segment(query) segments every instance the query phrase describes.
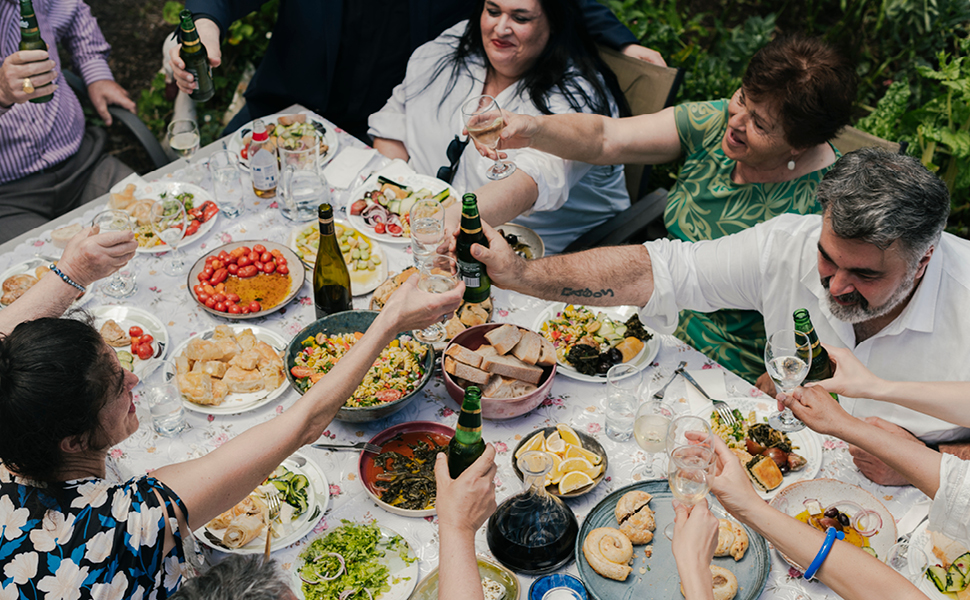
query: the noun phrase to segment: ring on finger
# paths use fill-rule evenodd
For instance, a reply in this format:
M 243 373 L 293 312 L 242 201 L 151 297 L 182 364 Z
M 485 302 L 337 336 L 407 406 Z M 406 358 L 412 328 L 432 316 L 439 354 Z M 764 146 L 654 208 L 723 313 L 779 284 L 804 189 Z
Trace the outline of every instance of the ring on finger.
M 34 93 L 35 89 L 29 77 L 25 77 L 22 84 L 22 89 L 25 94 L 29 94 Z

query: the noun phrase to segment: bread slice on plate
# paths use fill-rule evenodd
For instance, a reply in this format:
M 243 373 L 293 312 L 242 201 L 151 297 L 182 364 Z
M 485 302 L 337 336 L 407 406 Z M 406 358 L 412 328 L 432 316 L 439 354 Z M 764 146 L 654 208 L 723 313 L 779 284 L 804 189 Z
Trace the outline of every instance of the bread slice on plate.
M 517 326 L 510 324 L 505 324 L 500 327 L 492 330 L 484 334 L 484 336 L 499 354 L 503 355 L 509 353 L 519 341 L 522 335 L 522 331 Z

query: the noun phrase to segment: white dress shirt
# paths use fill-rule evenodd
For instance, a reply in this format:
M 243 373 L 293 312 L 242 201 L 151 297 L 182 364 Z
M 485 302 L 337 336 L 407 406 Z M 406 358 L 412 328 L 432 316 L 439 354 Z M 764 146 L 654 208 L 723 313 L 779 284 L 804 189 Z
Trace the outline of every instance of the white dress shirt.
M 928 530 L 939 532 L 965 546 L 970 548 L 970 462 L 949 454 L 942 454 L 940 473 L 940 486 L 930 508 Z
M 799 308 L 808 308 L 820 341 L 849 349 L 876 375 L 892 381 L 970 381 L 970 242 L 945 233 L 936 247 L 917 290 L 901 314 L 877 334 L 857 345 L 852 325 L 833 317 L 817 268 L 817 245 L 822 225 L 821 215 L 783 215 L 747 230 L 715 240 L 688 243 L 663 239 L 645 244 L 651 257 L 655 289 L 650 300 L 639 312 L 644 323 L 668 334 L 676 328 L 678 311 L 686 308 L 706 312 L 724 308 L 751 309 L 762 312 L 768 333 L 794 327 L 792 312 Z M 874 415 L 902 426 L 927 443 L 965 438 L 970 432 L 941 420 L 893 404 L 864 399 L 841 397 L 842 406 L 859 419 Z
M 409 164 L 417 172 L 434 176 L 440 167 L 449 165 L 446 153 L 449 144 L 464 128 L 461 106 L 467 99 L 483 93 L 486 70 L 481 60 L 471 56 L 455 81 L 451 80 L 451 64 L 435 77 L 439 61 L 453 54 L 468 21 L 463 21 L 417 49 L 410 58 L 404 82 L 398 85 L 384 107 L 369 118 L 369 136 L 403 141 L 410 157 Z M 537 231 L 544 241 L 547 253 L 558 253 L 581 234 L 630 206 L 622 166 L 598 166 L 566 160 L 532 149 L 508 150 L 509 160 L 534 180 L 538 188 L 538 196 L 532 208 L 514 221 Z M 452 183 L 459 193 L 473 191 L 490 181 L 485 174 L 494 161 L 483 158 L 470 142 L 463 153 Z M 513 83 L 495 98 L 502 109 L 514 113 L 536 115 L 540 114 L 526 93 Z M 549 107 L 554 114 L 575 112 L 562 94 L 551 92 L 547 98 Z M 592 91 L 583 81 L 587 94 Z

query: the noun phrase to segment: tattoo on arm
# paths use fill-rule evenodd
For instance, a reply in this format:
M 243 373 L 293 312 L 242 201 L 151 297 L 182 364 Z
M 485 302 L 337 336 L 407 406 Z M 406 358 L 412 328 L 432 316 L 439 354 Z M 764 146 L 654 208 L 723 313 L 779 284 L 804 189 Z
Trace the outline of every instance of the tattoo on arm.
M 604 289 L 594 292 L 589 288 L 579 289 L 575 289 L 568 287 L 563 287 L 561 294 L 561 296 L 566 297 L 575 296 L 585 298 L 599 298 L 608 296 L 613 298 L 614 294 L 613 289 Z

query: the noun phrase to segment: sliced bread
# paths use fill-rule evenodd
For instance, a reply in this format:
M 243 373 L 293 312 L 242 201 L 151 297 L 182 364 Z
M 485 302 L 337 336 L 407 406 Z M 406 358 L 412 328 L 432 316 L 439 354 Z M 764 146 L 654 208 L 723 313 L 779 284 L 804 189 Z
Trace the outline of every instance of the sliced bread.
M 517 326 L 510 324 L 505 324 L 484 334 L 485 337 L 499 354 L 503 355 L 509 353 L 519 341 L 522 335 L 522 331 Z
M 485 385 L 489 380 L 490 374 L 482 370 L 455 360 L 448 355 L 444 359 L 444 368 L 446 372 L 456 377 L 467 380 L 479 385 Z
M 479 367 L 483 359 L 482 355 L 474 352 L 458 344 L 451 344 L 446 350 L 444 354 L 453 358 L 458 361 L 474 367 Z
M 512 356 L 505 356 L 497 355 L 497 356 L 485 358 L 482 362 L 482 368 L 490 373 L 497 374 L 521 380 L 533 384 L 538 384 L 541 378 L 543 373 L 542 369 L 524 362 Z
M 551 366 L 555 364 L 557 360 L 556 351 L 554 345 L 548 340 L 543 337 L 540 337 L 541 343 L 541 348 L 539 360 L 535 364 L 545 367 Z
M 530 331 L 522 331 L 519 342 L 512 348 L 512 354 L 517 358 L 528 364 L 535 365 L 540 357 L 542 345 L 542 339 L 536 334 Z

